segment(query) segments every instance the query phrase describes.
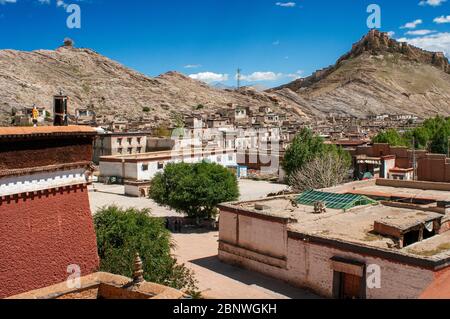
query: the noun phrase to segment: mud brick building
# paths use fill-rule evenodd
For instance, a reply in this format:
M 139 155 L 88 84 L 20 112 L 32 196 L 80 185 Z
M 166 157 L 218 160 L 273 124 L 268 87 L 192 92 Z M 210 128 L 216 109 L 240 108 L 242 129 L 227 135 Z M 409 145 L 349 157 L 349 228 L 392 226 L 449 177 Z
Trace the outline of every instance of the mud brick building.
M 414 171 L 413 163 L 415 157 L 417 168 L 417 180 L 433 182 L 441 182 L 450 183 L 450 159 L 443 154 L 431 154 L 421 150 L 414 151 L 405 147 L 393 147 L 388 144 L 375 144 L 371 146 L 358 146 L 355 151 L 351 152 L 353 156 L 354 160 L 356 175 L 364 176 L 364 173 L 369 172 L 375 177 L 388 178 L 395 178 L 394 176 L 401 174 L 404 176 L 411 174 L 411 170 Z
M 95 231 L 89 204 L 87 185 L 93 150 L 93 140 L 96 133 L 92 128 L 77 126 L 64 127 L 10 128 L 0 128 L 0 298 L 6 297 L 66 281 L 70 274 L 66 268 L 70 265 L 78 265 L 83 276 L 95 273 L 99 262 L 97 252 Z
M 371 181 L 351 183 L 327 190 L 309 192 L 299 195 L 275 197 L 256 201 L 220 204 L 219 258 L 223 261 L 277 278 L 299 287 L 309 289 L 324 297 L 349 299 L 444 298 L 450 298 L 450 184 L 422 182 L 408 182 L 389 180 Z M 378 284 L 370 285 L 374 268 L 377 272 Z M 327 209 L 315 210 L 322 202 Z

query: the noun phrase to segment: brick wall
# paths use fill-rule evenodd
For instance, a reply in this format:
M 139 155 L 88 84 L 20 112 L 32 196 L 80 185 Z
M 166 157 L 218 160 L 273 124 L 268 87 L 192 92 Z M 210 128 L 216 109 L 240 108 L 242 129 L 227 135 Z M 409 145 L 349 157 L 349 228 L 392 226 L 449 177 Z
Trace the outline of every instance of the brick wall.
M 95 232 L 89 205 L 88 191 L 84 185 L 80 187 L 62 190 L 35 196 L 34 198 L 26 197 L 0 203 L 0 298 L 21 293 L 65 281 L 68 277 L 67 266 L 73 264 L 79 265 L 83 276 L 95 272 L 99 262 L 97 252 Z

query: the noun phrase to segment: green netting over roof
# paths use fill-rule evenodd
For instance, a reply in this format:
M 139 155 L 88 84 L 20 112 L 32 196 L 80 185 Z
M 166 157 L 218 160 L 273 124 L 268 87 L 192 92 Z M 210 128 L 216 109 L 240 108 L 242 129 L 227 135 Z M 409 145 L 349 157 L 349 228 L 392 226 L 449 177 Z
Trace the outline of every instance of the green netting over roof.
M 313 206 L 316 202 L 324 202 L 327 208 L 336 209 L 348 210 L 354 207 L 373 204 L 376 204 L 377 202 L 365 196 L 360 195 L 348 194 L 341 194 L 322 192 L 312 190 L 302 193 L 297 199 L 298 204 Z

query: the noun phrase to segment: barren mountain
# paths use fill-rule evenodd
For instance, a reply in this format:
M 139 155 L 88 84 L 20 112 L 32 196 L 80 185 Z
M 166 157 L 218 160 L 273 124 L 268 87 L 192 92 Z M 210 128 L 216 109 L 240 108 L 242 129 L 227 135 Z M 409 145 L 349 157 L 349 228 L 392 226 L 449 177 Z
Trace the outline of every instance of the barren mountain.
M 387 113 L 394 114 L 415 114 L 425 118 L 436 114 L 450 115 L 450 66 L 446 57 L 441 53 L 428 52 L 404 43 L 400 43 L 390 38 L 387 34 L 372 30 L 362 40 L 355 44 L 350 52 L 340 58 L 335 65 L 316 72 L 311 76 L 268 91 L 290 99 L 298 104 L 305 113 L 314 116 L 321 116 L 325 114 L 344 114 L 362 117 L 367 115 Z
M 189 112 L 199 104 L 204 105 L 206 111 L 225 107 L 230 103 L 256 108 L 260 106 L 272 106 L 276 111 L 292 114 L 297 118 L 305 117 L 295 103 L 274 93 L 260 92 L 249 87 L 240 91 L 217 89 L 176 72 L 171 72 L 152 78 L 136 72 L 89 49 L 78 49 L 67 45 L 54 50 L 41 50 L 30 52 L 10 50 L 0 50 L 0 123 L 6 125 L 10 123 L 11 110 L 35 104 L 52 110 L 52 96 L 62 91 L 70 97 L 69 113 L 74 114 L 76 108 L 91 108 L 99 115 L 103 115 L 111 119 L 138 120 L 145 115 L 156 123 L 167 123 L 172 119 L 174 113 Z M 146 113 L 142 109 L 146 107 L 151 111 Z

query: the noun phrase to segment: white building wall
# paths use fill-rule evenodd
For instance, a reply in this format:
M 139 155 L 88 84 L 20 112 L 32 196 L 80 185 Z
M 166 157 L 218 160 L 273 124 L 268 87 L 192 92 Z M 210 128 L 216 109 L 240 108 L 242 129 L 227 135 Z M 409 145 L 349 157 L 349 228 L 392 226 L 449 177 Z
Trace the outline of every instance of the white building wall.
M 53 188 L 86 183 L 87 181 L 85 174 L 85 169 L 73 169 L 63 171 L 47 172 L 32 174 L 21 176 L 15 176 L 0 178 L 0 196 L 12 195 L 27 192 L 31 192 Z
M 99 166 L 100 171 L 100 175 L 104 177 L 122 177 L 123 173 L 123 164 L 120 162 L 114 162 L 100 161 Z

